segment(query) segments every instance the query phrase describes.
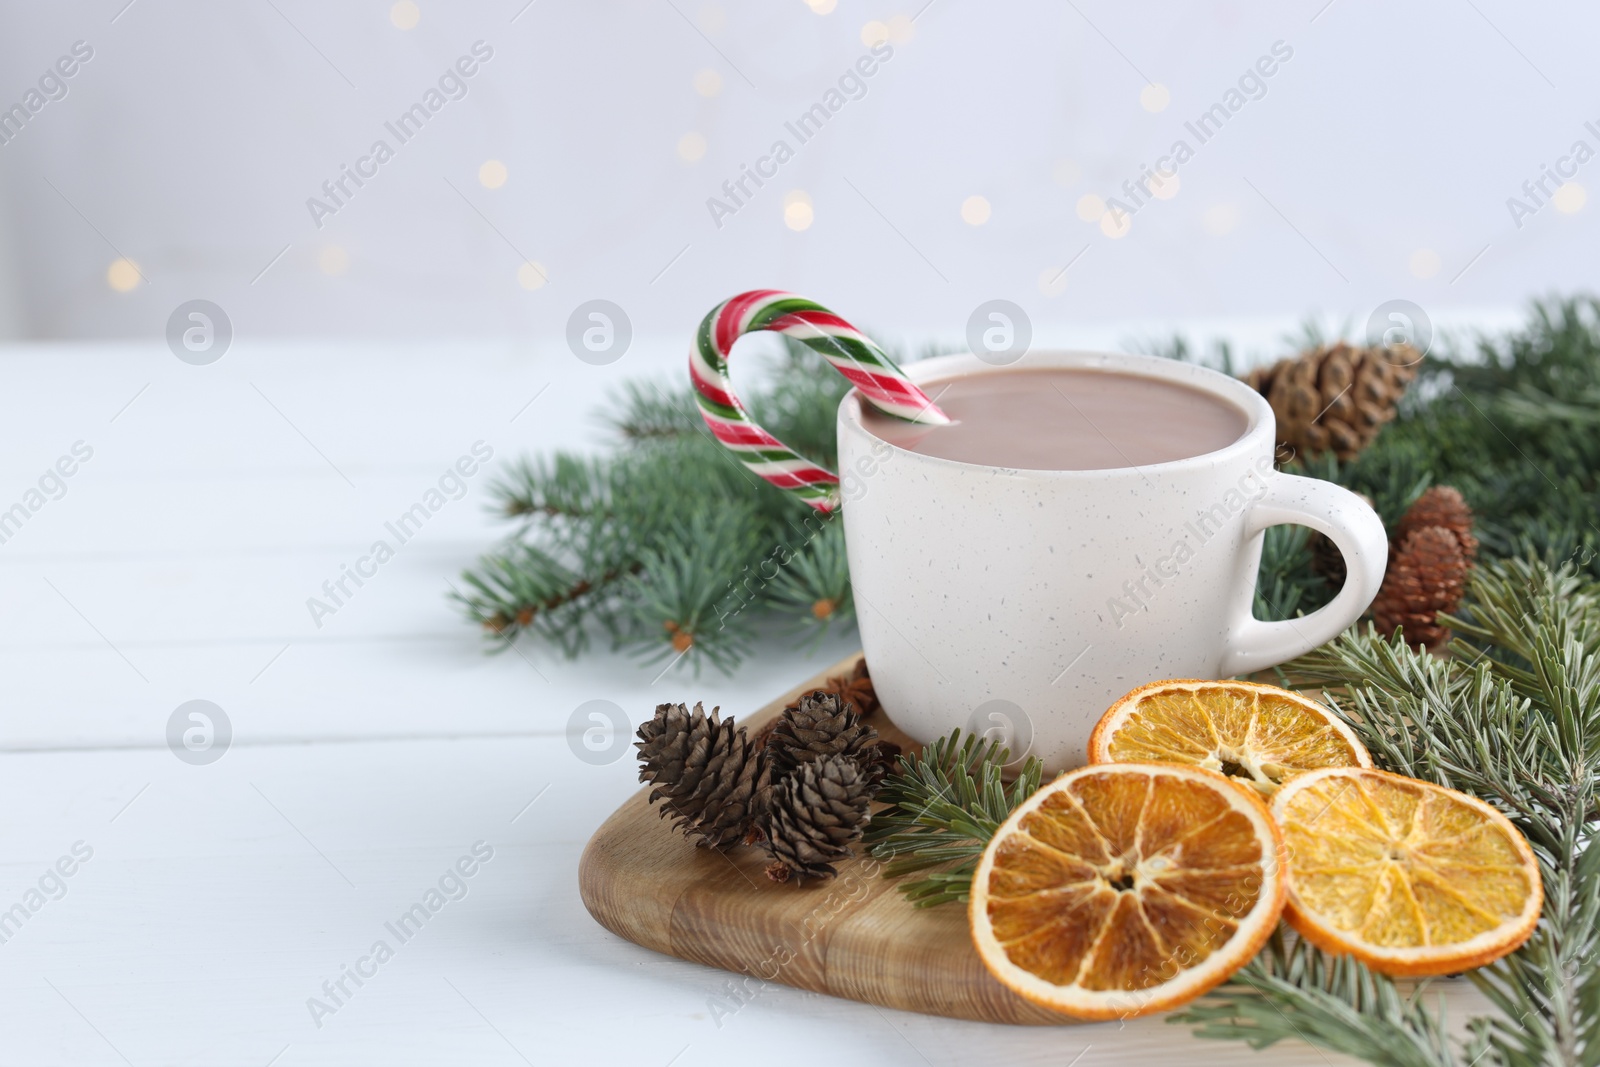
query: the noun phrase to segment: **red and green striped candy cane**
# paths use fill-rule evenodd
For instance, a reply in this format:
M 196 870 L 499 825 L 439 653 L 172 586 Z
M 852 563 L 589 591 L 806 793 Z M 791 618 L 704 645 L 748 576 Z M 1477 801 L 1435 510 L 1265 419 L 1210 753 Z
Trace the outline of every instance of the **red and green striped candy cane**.
M 825 513 L 838 507 L 838 476 L 801 456 L 753 421 L 732 388 L 727 359 L 737 338 L 754 331 L 773 331 L 788 335 L 823 355 L 876 409 L 909 421 L 943 425 L 951 421 L 876 344 L 834 313 L 808 299 L 777 290 L 755 290 L 736 295 L 713 309 L 700 323 L 688 362 L 700 409 L 712 434 L 755 474 Z

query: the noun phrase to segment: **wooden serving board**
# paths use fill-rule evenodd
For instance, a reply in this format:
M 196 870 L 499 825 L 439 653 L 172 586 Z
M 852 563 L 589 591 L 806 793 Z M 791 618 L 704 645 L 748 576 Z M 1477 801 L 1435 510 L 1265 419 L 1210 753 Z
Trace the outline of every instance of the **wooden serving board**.
M 964 908 L 956 904 L 920 910 L 909 905 L 871 857 L 858 855 L 842 863 L 834 880 L 778 885 L 764 877 L 765 857 L 754 848 L 734 848 L 725 853 L 695 847 L 647 804 L 648 789 L 641 789 L 598 829 L 585 848 L 579 867 L 579 891 L 590 914 L 607 929 L 637 944 L 672 956 L 787 985 L 893 1008 L 978 1021 L 1025 1024 L 1063 1024 L 1072 1020 L 1038 1007 L 1009 992 L 989 975 L 971 945 Z M 804 693 L 853 668 L 859 656 L 853 656 L 740 721 L 755 731 Z M 914 744 L 878 711 L 870 720 L 881 735 L 907 749 Z

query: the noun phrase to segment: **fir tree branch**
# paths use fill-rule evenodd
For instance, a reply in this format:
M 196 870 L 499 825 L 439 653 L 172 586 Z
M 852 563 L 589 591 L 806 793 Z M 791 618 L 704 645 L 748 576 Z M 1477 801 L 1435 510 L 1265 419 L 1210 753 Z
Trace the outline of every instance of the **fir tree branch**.
M 835 625 L 849 625 L 855 618 L 842 521 L 830 515 L 792 552 L 784 545 L 784 556 L 766 592 L 771 603 L 819 638 Z
M 1310 530 L 1304 526 L 1278 525 L 1266 529 L 1256 589 L 1254 614 L 1259 618 L 1270 621 L 1290 619 L 1318 607 L 1331 598 L 1332 592 L 1323 578 L 1312 570 L 1308 545 Z
M 1291 673 L 1335 684 L 1328 698 L 1367 745 L 1378 765 L 1477 795 L 1502 809 L 1528 838 L 1538 860 L 1545 897 L 1540 927 L 1524 948 L 1469 975 L 1501 1013 L 1472 1019 L 1459 1062 L 1514 1067 L 1592 1065 L 1600 1060 L 1600 974 L 1592 964 L 1600 939 L 1600 850 L 1590 850 L 1600 768 L 1600 658 L 1595 649 L 1600 621 L 1596 586 L 1535 561 L 1494 561 L 1477 570 L 1461 625 L 1478 640 L 1479 660 L 1438 658 L 1355 630 L 1288 667 Z M 1402 1001 L 1393 983 L 1350 962 L 1336 965 L 1308 946 L 1299 946 L 1306 963 L 1296 972 L 1288 956 L 1258 961 L 1182 1016 L 1201 1036 L 1243 1038 L 1259 1048 L 1290 1036 L 1386 1065 L 1453 1063 L 1440 1039 L 1443 1018 L 1426 1011 L 1415 997 Z
M 921 878 L 904 882 L 898 887 L 918 908 L 968 900 L 973 872 L 985 846 L 1013 810 L 1039 788 L 1043 766 L 1037 758 L 1028 756 L 1008 790 L 1002 777 L 1010 752 L 993 739 L 986 746 L 977 734 L 962 738 L 959 728 L 926 749 L 899 757 L 896 772 L 886 779 L 877 797 L 890 806 L 874 815 L 865 839 L 875 857 L 887 861 L 884 876 L 894 878 L 927 871 Z
M 619 570 L 605 571 L 593 580 L 583 578 L 535 545 L 514 543 L 501 552 L 481 558 L 478 569 L 462 576 L 471 594 L 455 591 L 450 596 L 488 632 L 499 640 L 494 650 L 504 649 L 522 633 L 531 630 L 561 647 L 574 656 L 587 647 L 588 633 L 573 617 L 585 597 L 607 594 L 614 582 L 625 574 Z
M 602 511 L 605 494 L 603 473 L 598 463 L 565 453 L 557 453 L 548 459 L 520 458 L 494 480 L 489 491 L 499 511 L 507 516 L 528 519 L 584 518 Z
M 732 592 L 739 562 L 747 558 L 758 531 L 753 509 L 730 507 L 717 512 L 695 514 L 687 525 L 642 554 L 638 571 L 627 579 L 620 598 L 633 606 L 628 621 L 634 625 L 621 636 L 622 643 L 642 650 L 648 663 L 689 655 L 697 672 L 703 660 L 729 671 L 748 647 L 748 631 L 726 623 L 737 612 Z
M 1196 1037 L 1243 1041 L 1258 1051 L 1285 1039 L 1295 1039 L 1388 1067 L 1459 1067 L 1445 1034 L 1442 1013 L 1436 1015 L 1423 1004 L 1424 984 L 1407 997 L 1389 980 L 1372 973 L 1351 958 L 1330 956 L 1291 936 L 1280 926 L 1262 952 L 1232 978 L 1222 990 L 1168 1017 L 1171 1023 L 1193 1026 Z
M 703 431 L 703 423 L 692 401 L 685 403 L 686 395 L 665 392 L 653 383 L 627 381 L 609 398 L 606 410 L 616 414 L 607 414 L 602 421 L 627 443 L 634 446 L 681 438 Z

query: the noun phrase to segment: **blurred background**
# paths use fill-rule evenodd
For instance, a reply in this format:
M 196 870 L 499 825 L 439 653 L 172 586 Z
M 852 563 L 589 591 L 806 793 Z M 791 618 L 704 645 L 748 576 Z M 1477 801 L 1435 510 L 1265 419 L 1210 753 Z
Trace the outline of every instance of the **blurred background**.
M 20 339 L 159 338 L 178 304 L 204 298 L 226 309 L 238 345 L 266 337 L 556 337 L 579 303 L 605 298 L 624 308 L 637 337 L 685 338 L 700 314 L 728 294 L 760 284 L 803 292 L 890 338 L 961 337 L 973 307 L 1003 297 L 1025 308 L 1041 341 L 1103 339 L 1201 321 L 1220 334 L 1317 313 L 1359 323 L 1385 300 L 1411 299 L 1439 322 L 1497 322 L 1534 297 L 1592 287 L 1597 269 L 1591 163 L 1548 178 L 1580 139 L 1600 149 L 1597 74 L 1588 51 L 1600 25 L 1596 8 L 1467 0 L 1385 5 L 1348 0 L 1167 5 L 899 0 L 370 2 L 102 0 L 0 7 L 0 238 L 0 336 Z M 1106 215 L 1104 206 L 1183 140 L 1193 154 L 1132 213 Z M 724 190 L 783 140 L 794 154 L 736 204 Z M 837 104 L 803 144 L 789 126 L 817 104 Z M 424 117 L 396 137 L 389 127 L 420 102 Z M 1215 126 L 1193 129 L 1207 109 L 1237 102 Z M 878 46 L 871 77 L 849 75 Z

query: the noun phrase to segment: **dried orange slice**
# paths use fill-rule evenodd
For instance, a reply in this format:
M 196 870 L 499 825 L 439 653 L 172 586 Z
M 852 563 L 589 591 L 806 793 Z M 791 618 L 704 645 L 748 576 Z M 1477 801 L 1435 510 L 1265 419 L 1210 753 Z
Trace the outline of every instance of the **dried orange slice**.
M 1399 977 L 1453 973 L 1483 965 L 1518 948 L 1533 932 L 1542 906 L 1542 887 L 1537 862 L 1526 840 L 1504 815 L 1477 798 L 1428 783 L 1372 769 L 1330 769 L 1305 773 L 1282 786 L 1270 805 L 1284 832 L 1289 851 L 1287 921 L 1305 938 L 1327 951 L 1352 955 L 1374 970 Z
M 1133 690 L 1109 708 L 1090 735 L 1089 763 L 1162 762 L 1186 764 L 1217 770 L 1270 796 L 1284 780 L 1308 770 L 1333 766 L 1372 767 L 1370 755 L 1354 733 L 1325 707 L 1300 694 L 1270 685 L 1235 681 L 1179 680 L 1157 681 Z
M 1211 771 L 1174 765 L 1111 764 L 1086 767 L 1064 775 L 1035 793 L 1008 818 L 986 848 L 974 876 L 968 911 L 974 945 L 989 970 L 1001 983 L 1034 1003 L 1088 1020 L 1132 1017 L 1176 1007 L 1216 986 L 1253 957 L 1275 926 L 1284 902 L 1282 837 L 1265 804 L 1252 792 Z

